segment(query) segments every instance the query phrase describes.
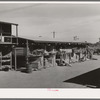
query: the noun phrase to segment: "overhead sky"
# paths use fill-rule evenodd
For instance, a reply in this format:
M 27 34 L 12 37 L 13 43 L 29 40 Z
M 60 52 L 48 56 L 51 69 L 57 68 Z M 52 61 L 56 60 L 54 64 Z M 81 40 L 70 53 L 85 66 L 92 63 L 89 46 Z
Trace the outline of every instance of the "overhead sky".
M 79 40 L 77 41 L 82 41 L 95 42 L 99 41 L 100 33 L 100 4 L 60 4 L 53 4 L 49 3 L 44 4 L 38 3 L 18 3 L 16 4 L 0 4 L 0 20 L 3 21 L 8 22 L 15 23 L 19 24 L 19 36 L 26 37 L 31 39 L 35 39 L 50 40 L 53 38 L 53 31 L 55 31 L 56 35 L 55 39 L 57 40 L 66 41 L 73 41 L 73 37 L 76 36 L 78 36 Z

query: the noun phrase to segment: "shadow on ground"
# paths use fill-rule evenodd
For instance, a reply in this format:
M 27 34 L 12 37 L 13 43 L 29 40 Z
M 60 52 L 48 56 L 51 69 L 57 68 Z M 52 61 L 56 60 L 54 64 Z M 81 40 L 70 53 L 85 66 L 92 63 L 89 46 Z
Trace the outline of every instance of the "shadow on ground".
M 69 79 L 63 82 L 71 83 L 74 83 L 84 85 L 91 88 L 100 88 L 100 68 L 95 70 L 94 70 L 83 74 L 73 78 Z

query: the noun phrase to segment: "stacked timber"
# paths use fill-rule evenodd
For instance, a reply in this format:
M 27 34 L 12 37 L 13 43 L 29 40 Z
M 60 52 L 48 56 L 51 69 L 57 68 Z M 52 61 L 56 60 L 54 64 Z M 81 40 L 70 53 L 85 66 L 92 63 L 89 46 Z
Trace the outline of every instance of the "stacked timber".
M 2 52 L 0 57 L 1 63 L 1 70 L 3 70 L 7 71 L 12 68 L 12 53 L 11 52 L 7 54 L 3 56 L 2 57 Z
M 28 55 L 28 61 L 30 65 L 30 67 L 31 65 L 33 69 L 36 70 L 43 68 L 43 58 L 44 60 L 43 55 L 43 49 L 37 49 L 33 51 L 32 52 L 32 53 Z
M 59 49 L 61 50 L 57 52 L 56 57 L 56 61 L 59 66 L 67 66 L 65 65 L 72 66 L 70 65 L 71 57 L 72 49 Z
M 45 50 L 44 55 L 44 68 L 48 67 L 52 67 L 56 66 L 56 52 L 53 48 L 53 50 L 48 52 Z

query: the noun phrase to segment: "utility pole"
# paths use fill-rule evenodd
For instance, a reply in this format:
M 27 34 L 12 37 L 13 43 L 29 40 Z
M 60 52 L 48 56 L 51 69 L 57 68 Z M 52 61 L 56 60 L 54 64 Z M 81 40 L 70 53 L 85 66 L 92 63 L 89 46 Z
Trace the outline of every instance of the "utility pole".
M 55 38 L 55 30 L 53 33 L 53 38 Z

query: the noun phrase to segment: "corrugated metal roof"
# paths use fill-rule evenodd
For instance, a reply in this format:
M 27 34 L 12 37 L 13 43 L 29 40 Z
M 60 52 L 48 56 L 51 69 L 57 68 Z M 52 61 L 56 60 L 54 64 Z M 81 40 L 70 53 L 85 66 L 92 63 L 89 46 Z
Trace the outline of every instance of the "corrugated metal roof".
M 53 40 L 55 39 L 51 40 L 45 40 L 33 39 L 26 38 L 22 37 L 17 37 L 20 38 L 25 39 L 31 41 L 33 41 L 39 43 L 75 43 L 82 44 L 80 43 L 87 44 L 92 44 L 87 42 L 74 41 L 65 41 Z

